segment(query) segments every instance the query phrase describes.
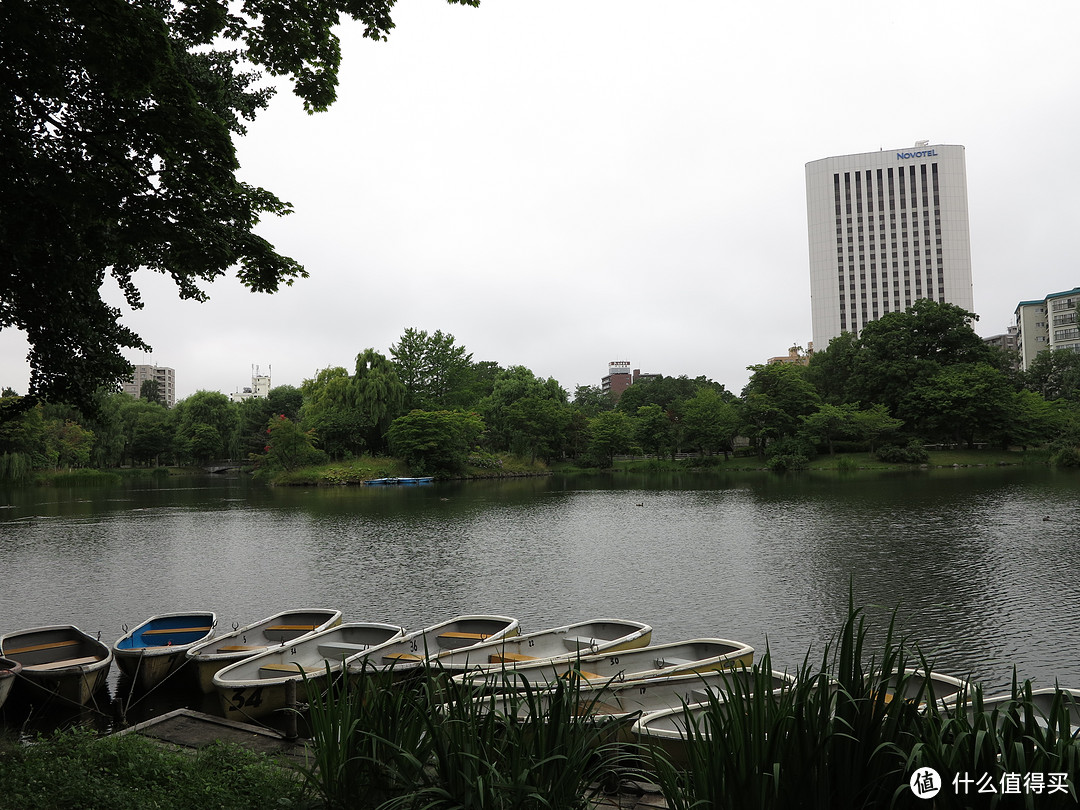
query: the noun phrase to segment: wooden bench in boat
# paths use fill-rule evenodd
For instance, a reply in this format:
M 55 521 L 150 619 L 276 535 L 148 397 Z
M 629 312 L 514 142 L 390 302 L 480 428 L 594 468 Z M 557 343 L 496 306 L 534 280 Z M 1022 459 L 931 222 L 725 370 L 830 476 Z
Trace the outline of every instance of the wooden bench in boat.
M 295 663 L 285 664 L 270 663 L 259 666 L 259 673 L 260 677 L 279 677 L 287 674 L 296 675 L 301 672 L 306 673 L 318 673 L 325 672 L 325 666 L 303 667 Z
M 531 661 L 539 660 L 537 657 L 517 653 L 505 652 L 492 654 L 489 657 L 489 663 L 498 664 Z
M 154 628 L 143 631 L 142 635 L 155 635 L 178 634 L 197 633 L 206 634 L 213 628 L 210 626 L 203 626 L 201 627 L 175 628 Z
M 257 651 L 265 649 L 265 646 L 241 645 L 223 645 L 217 648 L 217 652 L 230 652 L 253 651 Z
M 51 649 L 56 649 L 61 647 L 74 646 L 81 642 L 77 639 L 71 639 L 67 640 L 40 644 L 14 649 L 8 649 L 4 650 L 4 655 L 9 657 L 36 651 Z
M 82 657 L 62 660 L 30 665 L 24 665 L 24 671 L 49 671 L 72 667 L 82 666 L 103 660 L 95 655 Z
M 447 638 L 461 640 L 468 640 L 483 641 L 491 638 L 491 634 L 462 632 L 456 631 L 448 631 L 438 635 L 438 638 Z
M 382 656 L 383 660 L 390 662 L 404 661 L 408 662 L 417 661 L 423 661 L 422 657 L 409 653 L 405 653 L 388 653 Z
M 572 668 L 557 676 L 567 680 L 571 680 L 576 677 L 586 680 L 599 680 L 604 679 L 604 676 L 598 674 Z

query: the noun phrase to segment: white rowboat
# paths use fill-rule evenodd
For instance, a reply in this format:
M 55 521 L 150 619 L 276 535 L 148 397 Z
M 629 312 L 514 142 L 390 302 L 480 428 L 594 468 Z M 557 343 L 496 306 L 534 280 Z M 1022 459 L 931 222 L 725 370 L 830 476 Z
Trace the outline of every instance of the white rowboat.
M 644 646 L 634 649 L 612 649 L 600 654 L 532 662 L 516 662 L 512 668 L 495 665 L 484 665 L 454 677 L 459 681 L 481 684 L 490 689 L 516 689 L 527 683 L 533 686 L 542 686 L 573 671 L 586 681 L 597 682 L 636 680 L 682 674 L 701 673 L 713 670 L 749 667 L 753 664 L 754 648 L 740 642 L 714 638 L 700 638 L 660 645 Z
M 196 644 L 186 651 L 187 658 L 194 666 L 199 686 L 203 693 L 209 694 L 214 691 L 213 676 L 224 667 L 243 659 L 272 648 L 293 642 L 306 635 L 333 627 L 341 623 L 342 614 L 340 610 L 322 609 L 301 609 L 281 612 L 266 618 Z
M 290 681 L 295 686 L 298 701 L 308 701 L 308 689 L 324 689 L 330 678 L 342 672 L 348 660 L 400 638 L 405 634 L 402 627 L 385 623 L 346 623 L 318 632 L 309 634 L 287 645 L 272 648 L 227 666 L 215 674 L 212 680 L 223 714 L 227 719 L 240 720 L 257 719 L 286 708 L 291 708 L 288 695 Z

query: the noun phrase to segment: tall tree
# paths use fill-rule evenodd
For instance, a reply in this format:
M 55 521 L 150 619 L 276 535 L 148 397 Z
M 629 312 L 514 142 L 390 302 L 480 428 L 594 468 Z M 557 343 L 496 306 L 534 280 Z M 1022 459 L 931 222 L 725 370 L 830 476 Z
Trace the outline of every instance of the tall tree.
M 237 406 L 224 395 L 218 392 L 202 390 L 176 403 L 178 417 L 177 441 L 180 454 L 190 459 L 203 462 L 228 454 L 233 447 L 239 422 Z
M 211 0 L 5 0 L 0 5 L 0 281 L 0 327 L 24 330 L 30 344 L 30 396 L 90 405 L 98 386 L 119 381 L 130 372 L 122 348 L 149 348 L 141 338 L 119 322 L 120 311 L 106 303 L 100 292 L 105 275 L 112 275 L 132 309 L 143 306 L 134 273 L 143 267 L 172 277 L 182 298 L 204 300 L 207 294 L 199 287 L 236 267 L 240 282 L 255 291 L 272 292 L 307 273 L 254 232 L 261 216 L 287 214 L 291 207 L 268 191 L 240 181 L 233 139 L 269 100 L 271 91 L 258 84 L 258 69 L 289 78 L 308 112 L 324 110 L 334 101 L 341 54 L 335 29 L 344 15 L 363 22 L 365 36 L 381 41 L 392 28 L 391 0 L 247 0 L 243 4 Z M 475 6 L 479 0 L 449 0 Z
M 348 392 L 348 403 L 359 415 L 367 425 L 364 437 L 369 448 L 382 449 L 386 445 L 385 435 L 391 422 L 400 414 L 404 400 L 405 389 L 392 362 L 383 355 L 370 348 L 358 354 L 356 359 L 355 374 L 350 382 Z
M 405 391 L 404 410 L 418 409 L 433 410 L 447 407 L 455 390 L 467 384 L 472 357 L 463 346 L 457 345 L 453 335 L 441 333 L 441 329 L 430 335 L 425 331 L 408 328 L 397 343 L 389 348 Z
M 395 419 L 388 432 L 389 447 L 392 453 L 406 461 L 414 473 L 422 475 L 459 472 L 467 465 L 470 450 L 475 446 L 484 428 L 483 420 L 476 413 L 461 411 L 428 411 L 414 410 Z
M 752 366 L 748 367 L 753 373 L 744 389 L 741 410 L 742 431 L 754 444 L 759 455 L 763 455 L 768 442 L 795 435 L 801 424 L 801 418 L 815 412 L 820 404 L 820 398 L 812 384 L 807 380 L 805 367 L 789 364 L 778 363 Z
M 893 416 L 905 418 L 900 411 L 901 404 L 913 386 L 929 380 L 943 369 L 956 364 L 993 363 L 994 353 L 975 332 L 971 325 L 978 317 L 956 305 L 920 299 L 906 311 L 889 313 L 865 326 L 857 341 L 840 343 L 841 355 L 830 359 L 832 343 L 824 358 L 815 357 L 810 366 L 828 366 L 828 374 L 816 376 L 811 370 L 810 379 L 831 378 L 827 394 L 834 405 L 845 401 L 886 404 Z M 834 397 L 837 393 L 844 397 L 840 402 Z
M 541 379 L 525 366 L 513 366 L 500 373 L 495 380 L 491 394 L 480 403 L 479 410 L 489 428 L 488 437 L 492 444 L 498 449 L 543 456 L 554 453 L 559 432 L 568 424 L 567 393 L 554 378 Z
M 352 407 L 350 389 L 352 380 L 348 370 L 342 367 L 333 367 L 320 370 L 314 378 L 303 381 L 301 389 L 303 395 L 302 422 L 304 429 L 313 431 L 315 444 L 335 460 L 359 454 L 365 449 L 365 437 L 373 424 Z
M 1080 353 L 1067 350 L 1046 350 L 1037 354 L 1022 377 L 1025 387 L 1040 394 L 1048 400 L 1063 399 L 1080 402 Z
M 634 426 L 632 420 L 623 410 L 611 410 L 600 413 L 589 421 L 588 431 L 589 437 L 588 451 L 593 460 L 602 467 L 607 468 L 613 466 L 615 455 L 626 452 L 632 446 Z
M 738 430 L 739 418 L 737 406 L 712 388 L 703 387 L 683 404 L 683 419 L 688 445 L 707 455 L 722 451 L 725 456 L 732 450 L 733 442 Z

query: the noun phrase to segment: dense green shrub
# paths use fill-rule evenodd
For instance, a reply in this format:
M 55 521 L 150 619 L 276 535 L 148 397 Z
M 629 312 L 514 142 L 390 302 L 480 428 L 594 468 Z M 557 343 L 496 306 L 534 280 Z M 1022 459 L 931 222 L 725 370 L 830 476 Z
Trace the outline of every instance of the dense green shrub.
M 929 455 L 920 439 L 913 439 L 905 446 L 899 446 L 891 444 L 884 445 L 877 450 L 876 457 L 883 462 L 892 463 L 906 463 L 919 464 L 926 463 L 929 459 Z

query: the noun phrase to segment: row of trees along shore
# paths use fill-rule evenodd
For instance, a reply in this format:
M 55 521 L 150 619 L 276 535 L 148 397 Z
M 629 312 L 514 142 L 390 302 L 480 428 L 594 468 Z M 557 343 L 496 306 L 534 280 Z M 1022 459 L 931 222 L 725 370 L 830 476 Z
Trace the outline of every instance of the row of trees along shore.
M 927 444 L 1002 448 L 1046 447 L 1054 463 L 1080 466 L 1080 353 L 1043 351 L 1026 372 L 1014 371 L 1006 353 L 985 343 L 970 327 L 975 316 L 955 306 L 926 300 L 867 325 L 859 336 L 844 333 L 806 365 L 776 364 L 750 366 L 751 377 L 739 397 L 705 377 L 661 377 L 631 385 L 614 404 L 598 386 L 578 385 L 572 397 L 554 378 L 542 379 L 527 368 L 477 360 L 451 335 L 408 328 L 386 356 L 370 348 L 358 353 L 354 368 L 324 368 L 297 387 L 282 384 L 265 397 L 233 402 L 221 392 L 199 391 L 166 410 L 151 383 L 138 398 L 103 391 L 89 414 L 59 402 L 20 408 L 20 397 L 6 388 L 0 406 L 10 414 L 0 421 L 0 478 L 24 480 L 40 469 L 201 464 L 224 458 L 249 462 L 266 475 L 366 456 L 394 456 L 416 474 L 456 475 L 470 468 L 499 468 L 506 454 L 533 463 L 569 461 L 584 467 L 609 467 L 619 454 L 720 459 L 737 452 L 756 457 L 776 470 L 798 468 L 820 454 L 862 450 L 884 461 L 924 462 Z

